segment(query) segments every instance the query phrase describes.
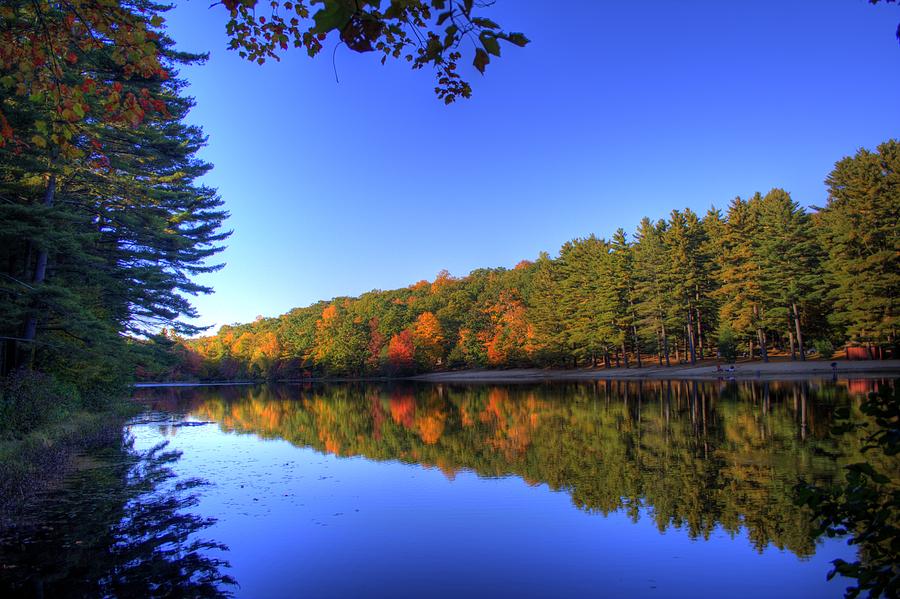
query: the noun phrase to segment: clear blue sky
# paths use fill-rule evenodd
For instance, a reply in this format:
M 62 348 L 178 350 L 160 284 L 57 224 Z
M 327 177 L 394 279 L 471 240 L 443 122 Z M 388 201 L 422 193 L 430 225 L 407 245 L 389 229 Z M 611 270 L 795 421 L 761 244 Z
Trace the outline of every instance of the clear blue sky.
M 662 218 L 673 208 L 725 207 L 732 198 L 783 186 L 803 205 L 822 205 L 827 197 L 823 180 L 837 159 L 900 134 L 900 46 L 894 34 L 900 15 L 897 5 L 871 6 L 864 0 L 729 2 L 499 0 L 486 14 L 510 30 L 524 32 L 533 42 L 524 49 L 505 47 L 483 77 L 467 65 L 474 98 L 447 107 L 433 96 L 433 74 L 348 51 L 329 38 L 323 53 L 313 61 L 297 51 L 260 68 L 225 50 L 224 9 L 204 0 L 181 0 L 168 17 L 169 32 L 184 50 L 211 52 L 208 64 L 183 70 L 198 103 L 189 120 L 203 126 L 211 140 L 201 156 L 216 166 L 205 181 L 218 189 L 232 215 L 225 270 L 203 278 L 217 293 L 196 300 L 203 324 L 216 325 L 274 315 L 323 299 L 397 287 L 433 277 L 442 268 L 461 276 L 478 267 L 507 266 L 547 251 L 553 255 L 564 241 L 593 233 L 608 237 L 619 225 L 632 232 L 641 217 Z

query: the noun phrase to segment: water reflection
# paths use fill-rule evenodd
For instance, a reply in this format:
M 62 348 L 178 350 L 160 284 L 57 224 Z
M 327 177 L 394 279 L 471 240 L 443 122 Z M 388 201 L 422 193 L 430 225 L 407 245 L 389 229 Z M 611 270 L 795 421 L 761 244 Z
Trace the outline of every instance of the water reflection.
M 215 421 L 224 430 L 278 439 L 338 456 L 360 456 L 377 461 L 393 460 L 439 468 L 450 479 L 463 469 L 488 477 L 517 476 L 532 484 L 544 483 L 568 494 L 579 509 L 606 514 L 622 510 L 635 520 L 645 513 L 661 532 L 673 527 L 686 530 L 692 538 L 709 538 L 718 527 L 736 535 L 742 528 L 759 552 L 771 543 L 803 557 L 815 553 L 815 539 L 807 513 L 793 505 L 793 485 L 800 479 L 825 483 L 834 479 L 844 461 L 860 454 L 854 439 L 834 440 L 828 433 L 834 405 L 853 403 L 855 395 L 869 390 L 879 382 L 827 383 L 737 383 L 600 381 L 594 384 L 523 386 L 373 385 L 356 384 L 159 390 L 143 393 L 154 409 L 191 414 L 195 418 Z
M 176 479 L 172 467 L 181 455 L 161 445 L 139 454 L 128 447 L 112 448 L 79 459 L 78 467 L 61 488 L 28 507 L 15 528 L 5 531 L 0 541 L 0 592 L 3 596 L 64 597 L 215 597 L 230 596 L 228 589 L 236 582 L 221 570 L 229 565 L 219 555 L 228 550 L 224 545 L 198 537 L 198 533 L 216 521 L 189 513 L 197 502 L 196 489 L 206 483 L 198 478 Z

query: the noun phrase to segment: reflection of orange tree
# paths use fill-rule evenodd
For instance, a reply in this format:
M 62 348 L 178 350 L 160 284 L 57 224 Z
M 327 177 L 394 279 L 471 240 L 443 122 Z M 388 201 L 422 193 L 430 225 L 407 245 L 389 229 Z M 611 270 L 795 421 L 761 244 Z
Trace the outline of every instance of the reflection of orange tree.
M 441 468 L 450 477 L 463 468 L 488 476 L 514 475 L 567 492 L 579 508 L 605 513 L 623 509 L 636 519 L 645 507 L 661 531 L 672 526 L 685 528 L 692 537 L 707 537 L 718 527 L 733 533 L 745 527 L 754 545 L 761 549 L 771 542 L 805 556 L 815 548 L 807 516 L 792 505 L 792 486 L 798 477 L 828 481 L 840 466 L 834 458 L 835 442 L 826 438 L 830 401 L 846 401 L 846 388 L 805 389 L 794 402 L 796 386 L 773 384 L 758 388 L 743 384 L 719 387 L 705 383 L 603 383 L 545 388 L 412 386 L 386 388 L 360 385 L 313 386 L 307 389 L 265 388 L 247 392 L 247 397 L 234 401 L 211 398 L 196 408 L 198 415 L 221 422 L 225 428 L 285 439 L 293 443 L 340 455 L 362 455 L 375 460 L 396 460 Z

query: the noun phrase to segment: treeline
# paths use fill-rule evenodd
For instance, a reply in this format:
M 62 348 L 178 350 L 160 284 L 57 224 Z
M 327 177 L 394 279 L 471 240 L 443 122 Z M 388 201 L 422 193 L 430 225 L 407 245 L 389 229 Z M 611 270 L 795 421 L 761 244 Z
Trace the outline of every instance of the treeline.
M 199 331 L 182 319 L 195 314 L 187 297 L 209 290 L 191 280 L 191 276 L 218 268 L 206 261 L 221 249 L 219 242 L 227 235 L 219 229 L 226 216 L 216 192 L 197 181 L 212 167 L 195 156 L 207 140 L 200 129 L 183 122 L 194 101 L 183 94 L 185 84 L 176 69 L 203 60 L 205 56 L 179 52 L 161 27 L 164 7 L 149 2 L 68 4 L 43 1 L 3 3 L 0 19 L 0 251 L 0 439 L 19 436 L 56 413 L 82 407 L 93 408 L 125 396 L 124 387 L 140 363 L 156 360 L 150 339 L 164 326 L 187 335 Z
M 228 379 L 251 377 L 295 378 L 310 375 L 351 375 L 397 374 L 463 367 L 562 366 L 635 366 L 692 363 L 710 356 L 732 361 L 739 355 L 766 360 L 773 349 L 803 361 L 811 350 L 827 358 L 844 343 L 896 352 L 897 302 L 900 274 L 900 143 L 893 140 L 839 161 L 827 180 L 829 195 L 827 205 L 809 214 L 782 189 L 732 201 L 725 212 L 713 208 L 701 216 L 690 210 L 673 210 L 666 220 L 643 219 L 631 236 L 619 228 L 610 240 L 593 236 L 565 243 L 555 259 L 543 253 L 535 262 L 524 261 L 512 269 L 480 269 L 458 279 L 443 271 L 432 281 L 422 281 L 403 289 L 370 292 L 354 298 L 342 297 L 239 326 L 223 326 L 215 336 L 175 341 L 180 364 L 175 370 L 149 369 L 142 372 L 145 377 Z

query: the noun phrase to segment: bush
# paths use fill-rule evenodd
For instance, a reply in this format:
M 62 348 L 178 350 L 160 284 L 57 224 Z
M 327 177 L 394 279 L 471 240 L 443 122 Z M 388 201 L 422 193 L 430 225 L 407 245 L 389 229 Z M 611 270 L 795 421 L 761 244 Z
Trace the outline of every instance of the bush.
M 719 358 L 728 362 L 734 362 L 737 357 L 738 342 L 735 332 L 726 325 L 719 328 L 717 339 L 717 343 Z
M 818 355 L 825 359 L 830 359 L 833 355 L 835 351 L 834 345 L 832 344 L 830 340 L 824 339 L 818 339 L 813 342 L 813 347 Z
M 0 437 L 9 438 L 20 437 L 47 423 L 56 421 L 64 418 L 80 405 L 80 397 L 74 385 L 61 383 L 51 375 L 27 370 L 18 370 L 0 382 Z

